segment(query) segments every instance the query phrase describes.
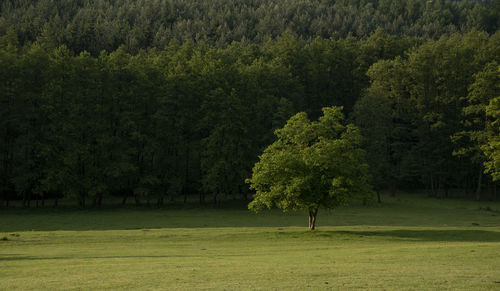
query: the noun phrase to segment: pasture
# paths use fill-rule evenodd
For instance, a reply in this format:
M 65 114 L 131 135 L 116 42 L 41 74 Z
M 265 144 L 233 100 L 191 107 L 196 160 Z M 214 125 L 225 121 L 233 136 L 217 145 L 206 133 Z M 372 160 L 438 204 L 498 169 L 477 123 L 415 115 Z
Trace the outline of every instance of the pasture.
M 319 210 L 317 231 L 308 231 L 306 213 L 285 213 L 275 210 L 254 214 L 241 207 L 217 209 L 203 208 L 170 209 L 116 208 L 82 210 L 66 209 L 0 209 L 0 290 L 100 290 L 104 289 L 171 290 L 327 290 L 331 289 L 392 290 L 500 290 L 500 202 L 475 202 L 467 200 L 440 200 L 407 194 L 393 198 L 385 197 L 382 205 L 353 205 L 330 212 Z

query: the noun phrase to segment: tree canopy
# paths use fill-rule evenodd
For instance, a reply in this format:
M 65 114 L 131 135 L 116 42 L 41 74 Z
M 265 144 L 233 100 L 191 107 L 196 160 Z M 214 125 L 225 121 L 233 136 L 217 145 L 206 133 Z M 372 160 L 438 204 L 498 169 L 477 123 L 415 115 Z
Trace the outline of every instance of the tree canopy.
M 486 110 L 487 115 L 489 118 L 487 126 L 488 133 L 489 133 L 487 141 L 482 147 L 487 159 L 485 163 L 486 167 L 486 171 L 490 173 L 495 181 L 500 180 L 500 97 L 496 97 L 490 101 L 490 103 Z
M 284 127 L 275 131 L 277 140 L 265 149 L 253 169 L 251 178 L 247 181 L 256 192 L 254 199 L 249 205 L 250 210 L 258 210 L 275 206 L 284 210 L 304 210 L 309 212 L 309 229 L 315 230 L 316 217 L 319 208 L 333 209 L 346 203 L 355 196 L 369 195 L 372 191 L 369 185 L 368 166 L 365 161 L 365 153 L 361 146 L 361 137 L 358 129 L 352 124 L 345 125 L 341 107 L 325 107 L 319 120 L 311 122 L 308 118 L 306 113 L 301 112 L 295 115 L 288 120 Z
M 435 197 L 457 196 L 484 199 L 484 189 L 488 189 L 489 199 L 496 199 L 495 163 L 498 152 L 497 142 L 498 66 L 500 62 L 499 1 L 351 0 L 320 1 L 274 0 L 243 1 L 237 0 L 197 1 L 173 0 L 144 1 L 126 0 L 25 0 L 21 1 L 5 0 L 0 5 L 0 196 L 4 204 L 22 199 L 27 207 L 31 200 L 69 198 L 81 206 L 100 205 L 103 199 L 121 197 L 124 204 L 130 197 L 138 204 L 156 204 L 211 199 L 218 206 L 221 199 L 247 199 L 250 192 L 245 180 L 265 147 L 273 142 L 273 132 L 297 112 L 305 112 L 313 121 L 322 115 L 322 107 L 343 106 L 347 118 L 359 126 L 374 188 L 396 195 L 398 189 L 426 189 Z
M 151 48 L 164 49 L 173 41 L 202 43 L 221 48 L 228 46 L 234 41 L 259 44 L 279 36 L 288 31 L 307 41 L 317 37 L 334 39 L 352 37 L 364 39 L 370 36 L 378 27 L 392 34 L 436 39 L 444 35 L 458 32 L 463 33 L 475 29 L 494 33 L 500 26 L 500 1 L 454 0 L 334 0 L 330 1 L 316 0 L 305 1 L 297 0 L 211 0 L 165 0 L 149 1 L 127 0 L 3 0 L 0 6 L 0 36 L 10 30 L 19 36 L 21 45 L 38 42 L 51 49 L 64 44 L 75 53 L 86 51 L 97 57 L 102 50 L 113 51 L 123 44 L 130 53 L 136 53 L 141 49 Z

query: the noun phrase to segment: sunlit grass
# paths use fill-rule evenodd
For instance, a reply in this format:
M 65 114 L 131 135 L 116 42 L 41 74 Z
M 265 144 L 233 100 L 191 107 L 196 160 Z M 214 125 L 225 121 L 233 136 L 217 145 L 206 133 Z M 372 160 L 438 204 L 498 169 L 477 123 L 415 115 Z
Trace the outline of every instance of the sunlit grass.
M 319 214 L 318 231 L 307 231 L 305 214 L 273 211 L 253 214 L 243 209 L 133 210 L 114 209 L 77 211 L 55 210 L 30 211 L 1 209 L 0 217 L 0 290 L 137 289 L 157 290 L 174 289 L 194 290 L 199 289 L 238 290 L 242 289 L 277 290 L 329 289 L 442 290 L 499 290 L 500 283 L 500 205 L 496 203 L 427 199 L 407 195 L 393 199 L 387 199 L 382 206 L 373 205 L 366 207 L 356 205 L 331 212 L 324 211 Z

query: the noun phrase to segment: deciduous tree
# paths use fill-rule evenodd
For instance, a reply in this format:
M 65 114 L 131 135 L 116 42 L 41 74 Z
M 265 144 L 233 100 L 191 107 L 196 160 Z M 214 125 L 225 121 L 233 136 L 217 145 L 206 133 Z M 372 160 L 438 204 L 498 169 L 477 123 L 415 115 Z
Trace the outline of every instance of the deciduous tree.
M 344 204 L 357 195 L 369 195 L 372 191 L 369 183 L 368 166 L 365 161 L 365 153 L 361 146 L 361 136 L 357 127 L 351 124 L 345 125 L 341 107 L 326 107 L 318 121 L 311 122 L 308 118 L 306 113 L 299 113 L 289 119 L 284 127 L 275 131 L 277 140 L 266 149 L 254 167 L 252 177 L 246 180 L 256 192 L 254 199 L 249 205 L 249 209 L 256 211 L 265 208 L 277 207 L 284 210 L 303 210 L 309 212 L 309 230 L 315 230 L 316 219 L 319 208 L 332 209 Z

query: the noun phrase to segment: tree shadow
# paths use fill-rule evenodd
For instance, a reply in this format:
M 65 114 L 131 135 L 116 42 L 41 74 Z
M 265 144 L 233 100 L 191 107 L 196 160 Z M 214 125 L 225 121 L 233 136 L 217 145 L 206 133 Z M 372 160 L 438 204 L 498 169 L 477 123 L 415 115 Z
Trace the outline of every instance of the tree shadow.
M 203 256 L 199 254 L 188 255 L 184 254 L 185 255 L 131 255 L 101 256 L 74 256 L 76 257 L 68 256 L 29 256 L 17 254 L 0 254 L 0 262 L 5 261 L 5 262 L 12 261 L 28 261 L 51 260 L 78 260 L 85 259 L 83 260 L 92 259 L 153 259 L 176 258 L 197 258 Z M 217 255 L 209 255 L 215 257 L 239 257 L 245 255 L 231 254 L 221 254 Z
M 464 229 L 419 229 L 421 230 L 409 229 L 379 230 L 364 231 L 356 230 L 322 230 L 320 229 L 313 231 L 306 230 L 302 231 L 288 231 L 279 227 L 276 231 L 264 231 L 259 234 L 270 239 L 292 239 L 310 241 L 321 240 L 344 241 L 364 241 L 371 238 L 383 238 L 387 240 L 414 242 L 500 242 L 500 231 Z
M 100 209 L 79 210 L 57 209 L 9 209 L 5 211 L 0 211 L 0 232 L 7 233 L 33 231 L 58 231 L 62 230 L 73 231 L 100 230 L 131 230 L 165 228 L 171 229 L 182 228 L 224 228 L 253 227 L 303 227 L 307 230 L 307 214 L 303 212 L 288 212 L 284 213 L 276 209 L 261 212 L 256 214 L 243 209 L 118 209 Z M 319 230 L 325 227 L 367 225 L 374 226 L 391 226 L 404 228 L 408 218 L 408 225 L 424 227 L 431 227 L 445 224 L 454 225 L 478 225 L 499 226 L 498 221 L 491 217 L 490 211 L 484 213 L 476 210 L 471 210 L 464 219 L 459 217 L 462 213 L 448 212 L 454 216 L 441 217 L 434 212 L 430 213 L 431 220 L 416 221 L 414 217 L 423 215 L 419 212 L 413 213 L 402 208 L 396 208 L 396 212 L 385 213 L 389 215 L 381 220 L 383 212 L 369 212 L 370 216 L 364 217 L 352 209 L 348 211 L 332 213 L 322 213 L 320 218 Z M 453 237 L 453 235 L 438 235 L 445 237 Z M 476 240 L 467 235 L 468 239 Z M 407 212 L 402 216 L 403 211 Z M 455 217 L 459 218 L 451 221 Z M 0 242 L 2 238 L 0 233 Z
M 29 256 L 14 254 L 0 254 L 0 262 L 3 261 L 23 261 L 42 260 L 57 260 L 68 259 L 65 257 L 61 257 L 63 256 L 57 257 L 44 257 L 46 258 L 39 257 Z
M 393 238 L 411 241 L 434 241 L 457 242 L 500 242 L 500 232 L 495 231 L 479 230 L 412 230 L 400 229 L 398 230 L 376 231 L 331 231 L 331 233 L 367 237 L 391 237 Z
M 53 231 L 63 230 L 68 231 L 107 230 L 131 230 L 159 228 L 207 228 L 238 227 L 280 227 L 304 225 L 307 221 L 307 216 L 302 213 L 282 213 L 276 210 L 256 214 L 244 209 L 210 209 L 176 209 L 171 211 L 163 209 L 100 209 L 77 210 L 57 209 L 53 210 L 47 209 L 34 210 L 24 209 L 9 209 L 5 212 L 0 211 L 0 232 Z

